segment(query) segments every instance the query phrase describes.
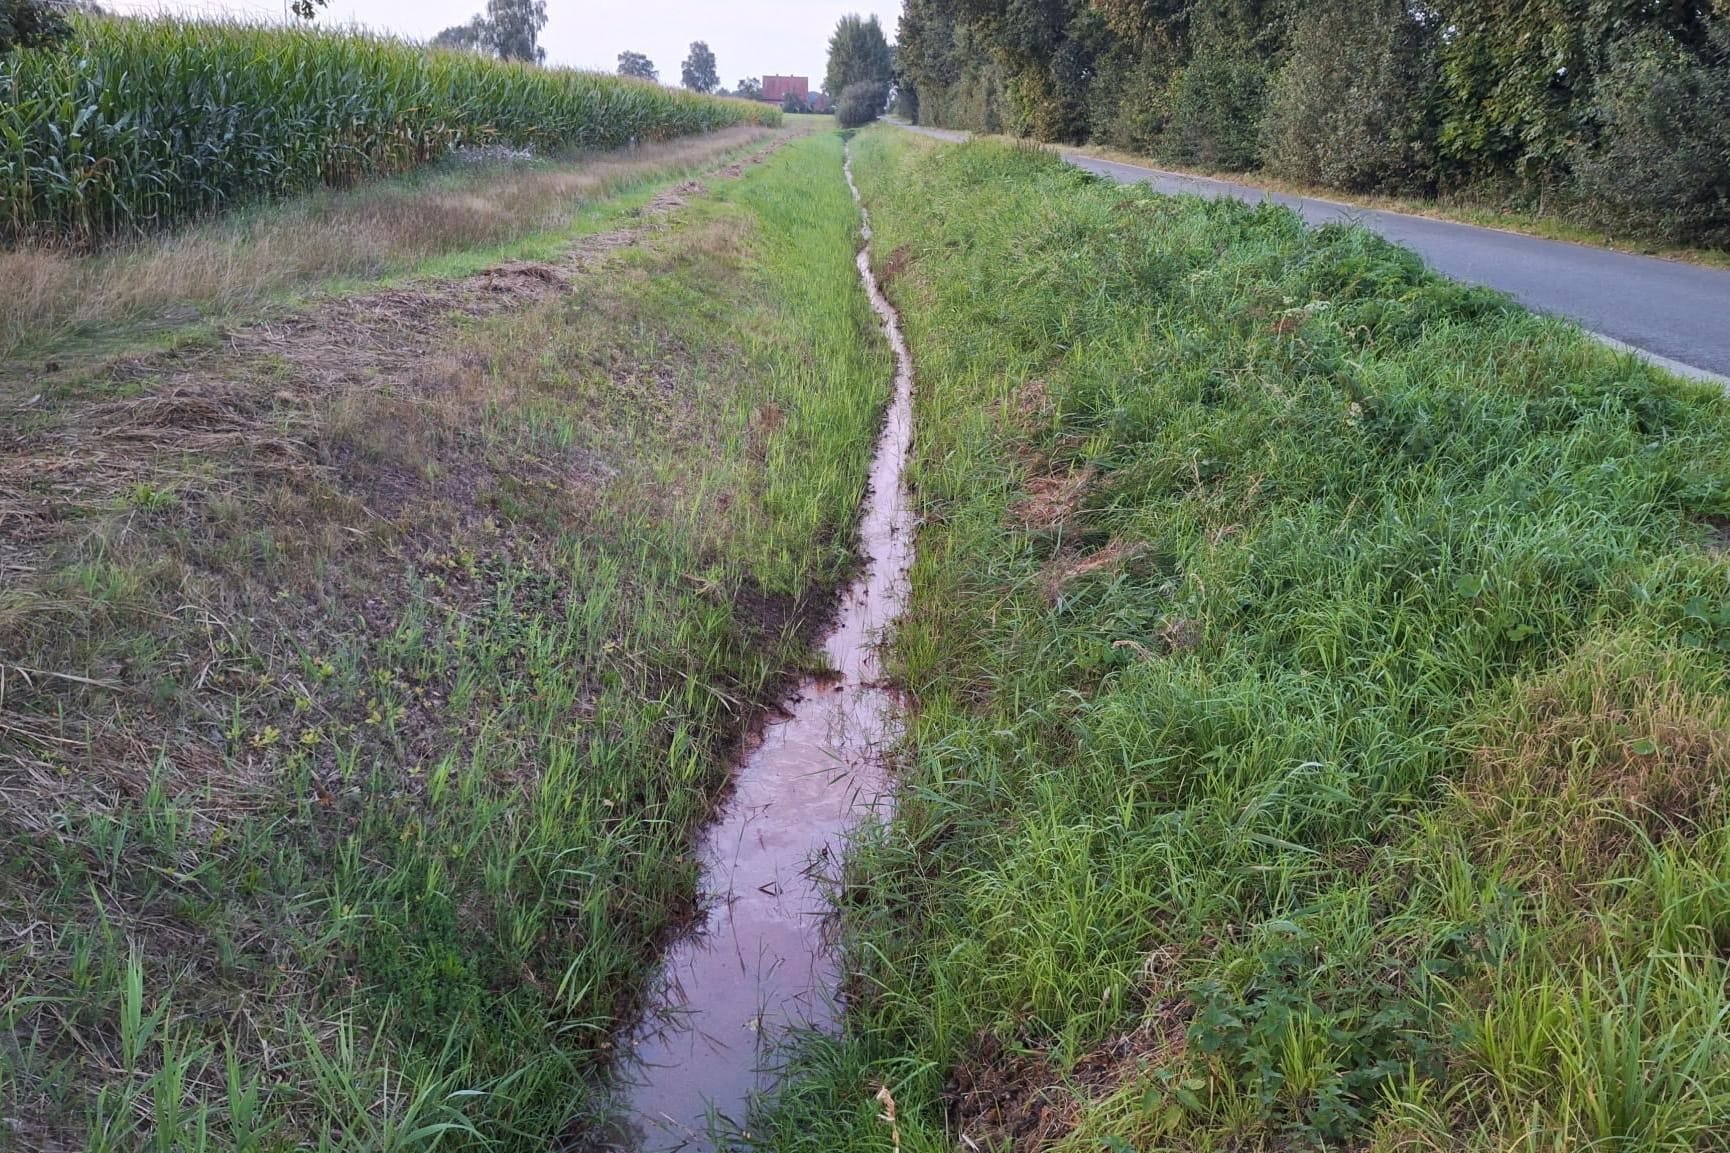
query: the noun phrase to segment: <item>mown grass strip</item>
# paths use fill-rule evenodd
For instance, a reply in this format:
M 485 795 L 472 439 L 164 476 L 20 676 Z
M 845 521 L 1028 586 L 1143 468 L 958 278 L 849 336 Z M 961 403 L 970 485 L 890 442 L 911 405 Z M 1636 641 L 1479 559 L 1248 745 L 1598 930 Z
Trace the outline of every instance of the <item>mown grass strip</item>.
M 96 350 L 135 346 L 141 337 L 178 338 L 192 325 L 234 316 L 255 320 L 263 312 L 292 305 L 296 294 L 355 292 L 370 281 L 418 275 L 456 277 L 510 259 L 556 256 L 570 245 L 572 229 L 597 231 L 625 220 L 662 186 L 768 148 L 776 130 L 741 125 L 668 143 L 554 158 L 470 158 L 451 156 L 408 173 L 347 189 L 319 189 L 288 200 L 264 202 L 92 252 L 61 246 L 25 245 L 0 253 L 0 280 L 12 288 L 0 298 L 0 363 L 0 382 Z
M 79 17 L 73 42 L 63 47 L 18 51 L 0 58 L 0 239 L 92 240 L 156 227 L 251 200 L 409 170 L 459 147 L 489 145 L 538 150 L 598 149 L 665 140 L 745 122 L 779 124 L 780 111 L 622 78 L 501 61 L 365 35 L 256 24 Z
M 924 520 L 912 602 L 894 647 L 914 707 L 895 822 L 856 848 L 846 906 L 857 995 L 846 1040 L 814 1043 L 764 1138 L 781 1149 L 882 1149 L 889 1138 L 878 1088 L 895 1101 L 900 1148 L 1218 1149 L 1307 1147 L 1688 1150 L 1718 1146 L 1730 1111 L 1730 808 L 1730 585 L 1722 527 L 1730 508 L 1730 407 L 1719 390 L 1667 376 L 1492 294 L 1435 278 L 1411 255 L 1352 228 L 1306 231 L 1290 212 L 1113 188 L 1027 148 L 936 145 L 885 129 L 856 139 L 856 167 L 920 373 L 916 484 Z

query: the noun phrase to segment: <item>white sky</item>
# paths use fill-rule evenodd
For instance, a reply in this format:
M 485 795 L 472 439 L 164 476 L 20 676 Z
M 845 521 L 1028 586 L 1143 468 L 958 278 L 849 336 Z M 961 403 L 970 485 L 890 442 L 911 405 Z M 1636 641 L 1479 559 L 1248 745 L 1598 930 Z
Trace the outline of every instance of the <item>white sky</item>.
M 547 0 L 549 21 L 540 38 L 550 64 L 613 71 L 618 53 L 630 49 L 650 56 L 663 82 L 677 85 L 690 42 L 704 39 L 715 54 L 722 84 L 732 89 L 742 77 L 779 74 L 808 75 L 813 91 L 821 86 L 827 55 L 827 40 L 840 16 L 852 12 L 878 16 L 888 39 L 894 40 L 901 7 L 900 0 Z M 420 40 L 485 9 L 485 0 L 333 0 L 317 20 L 324 25 L 354 23 Z M 281 20 L 285 0 L 100 0 L 105 7 L 127 13 L 171 11 L 191 15 L 231 15 Z

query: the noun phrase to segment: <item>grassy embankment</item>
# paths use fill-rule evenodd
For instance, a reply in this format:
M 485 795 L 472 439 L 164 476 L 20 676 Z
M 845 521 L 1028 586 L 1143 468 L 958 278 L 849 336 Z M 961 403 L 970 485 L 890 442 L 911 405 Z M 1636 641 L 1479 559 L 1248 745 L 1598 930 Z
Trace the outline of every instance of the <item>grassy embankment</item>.
M 687 913 L 695 889 L 689 839 L 725 782 L 728 748 L 789 665 L 803 661 L 813 609 L 851 561 L 848 536 L 891 367 L 851 263 L 858 228 L 834 136 L 807 136 L 744 171 L 634 199 L 638 211 L 553 217 L 559 231 L 512 242 L 540 253 L 471 275 L 403 281 L 348 297 L 314 299 L 286 318 L 4 387 L 9 424 L 0 441 L 0 918 L 8 947 L 0 957 L 0 1147 L 91 1149 L 545 1149 L 572 1117 L 595 1107 L 587 1087 L 644 981 L 658 941 Z M 402 214 L 415 217 L 415 187 L 400 187 Z
M 1723 1147 L 1730 1110 L 1730 580 L 1721 528 L 1730 509 L 1730 405 L 1718 391 L 1672 379 L 1484 292 L 1435 279 L 1412 256 L 1357 230 L 1304 231 L 1286 211 L 1174 199 L 1096 181 L 1030 148 L 944 145 L 880 130 L 855 140 L 857 174 L 876 226 L 875 259 L 903 312 L 919 372 L 916 483 L 924 519 L 910 609 L 894 648 L 914 700 L 896 820 L 854 853 L 847 904 L 856 997 L 845 1041 L 814 1044 L 764 1138 L 777 1149 L 1270 1149 L 1695 1150 Z
M 1573 214 L 1523 211 L 1463 195 L 1432 198 L 1357 193 L 1280 178 L 1262 170 L 1248 171 L 1186 167 L 1104 145 L 1048 146 L 1064 153 L 1074 153 L 1135 166 L 1246 185 L 1288 195 L 1335 202 L 1373 210 L 1404 213 L 1596 247 L 1716 267 L 1730 268 L 1730 252 L 1715 248 L 1672 244 L 1633 232 L 1581 223 Z

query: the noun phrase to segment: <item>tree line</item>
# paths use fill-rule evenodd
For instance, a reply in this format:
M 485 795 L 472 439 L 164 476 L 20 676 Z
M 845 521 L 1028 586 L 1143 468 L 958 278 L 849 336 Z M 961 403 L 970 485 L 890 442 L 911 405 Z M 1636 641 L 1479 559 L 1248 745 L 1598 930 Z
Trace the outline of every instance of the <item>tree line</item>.
M 1678 242 L 1730 246 L 1730 0 L 906 0 L 897 42 L 897 79 L 901 109 L 919 123 L 1028 136 L 1051 142 L 1100 142 L 1145 153 L 1169 162 L 1225 170 L 1263 169 L 1280 177 L 1357 192 L 1459 196 L 1539 211 L 1591 212 L 1593 219 Z
M 853 127 L 877 118 L 887 103 L 895 78 L 894 53 L 877 18 L 851 14 L 841 17 L 831 37 L 823 91 L 834 95 L 836 113 L 844 127 Z M 715 55 L 705 41 L 695 41 L 681 67 L 681 86 L 701 92 L 759 100 L 764 93 L 758 77 L 743 78 L 732 93 L 721 87 Z M 646 54 L 627 50 L 617 56 L 617 74 L 658 82 L 659 70 Z M 796 94 L 788 93 L 783 102 L 784 112 L 807 112 L 807 106 Z
M 730 92 L 721 84 L 715 55 L 705 41 L 693 41 L 681 68 L 681 86 L 702 93 L 756 100 L 761 98 L 762 87 L 759 79 L 754 77 L 741 79 L 736 89 Z M 617 54 L 617 75 L 659 82 L 659 70 L 646 54 L 628 50 Z
M 473 51 L 497 56 L 502 59 L 544 63 L 546 51 L 538 43 L 539 34 L 546 26 L 548 19 L 544 0 L 488 0 L 486 11 L 471 18 L 467 23 L 446 28 L 433 37 L 430 43 L 435 47 Z

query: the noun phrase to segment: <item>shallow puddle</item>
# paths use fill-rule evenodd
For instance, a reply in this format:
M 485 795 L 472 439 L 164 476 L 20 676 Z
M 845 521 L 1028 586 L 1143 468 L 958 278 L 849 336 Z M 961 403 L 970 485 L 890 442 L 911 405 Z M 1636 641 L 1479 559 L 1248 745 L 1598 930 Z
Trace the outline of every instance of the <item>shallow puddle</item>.
M 821 881 L 834 873 L 845 830 L 873 813 L 888 791 L 879 751 L 893 736 L 893 697 L 881 683 L 876 645 L 903 605 L 915 527 L 901 477 L 912 437 L 911 363 L 896 315 L 873 279 L 865 250 L 857 267 L 893 348 L 896 365 L 894 393 L 871 467 L 870 486 L 859 529 L 864 571 L 844 592 L 835 623 L 821 644 L 835 675 L 804 682 L 770 721 L 737 770 L 734 793 L 701 842 L 704 922 L 671 948 L 664 962 L 663 985 L 649 1022 L 638 1031 L 618 1077 L 623 1121 L 615 1147 L 648 1153 L 711 1149 L 713 1124 L 742 1125 L 751 1097 L 771 1087 L 770 1048 L 790 1027 L 834 1024 L 836 971 L 826 935 L 830 910 Z M 857 201 L 848 155 L 846 177 Z

